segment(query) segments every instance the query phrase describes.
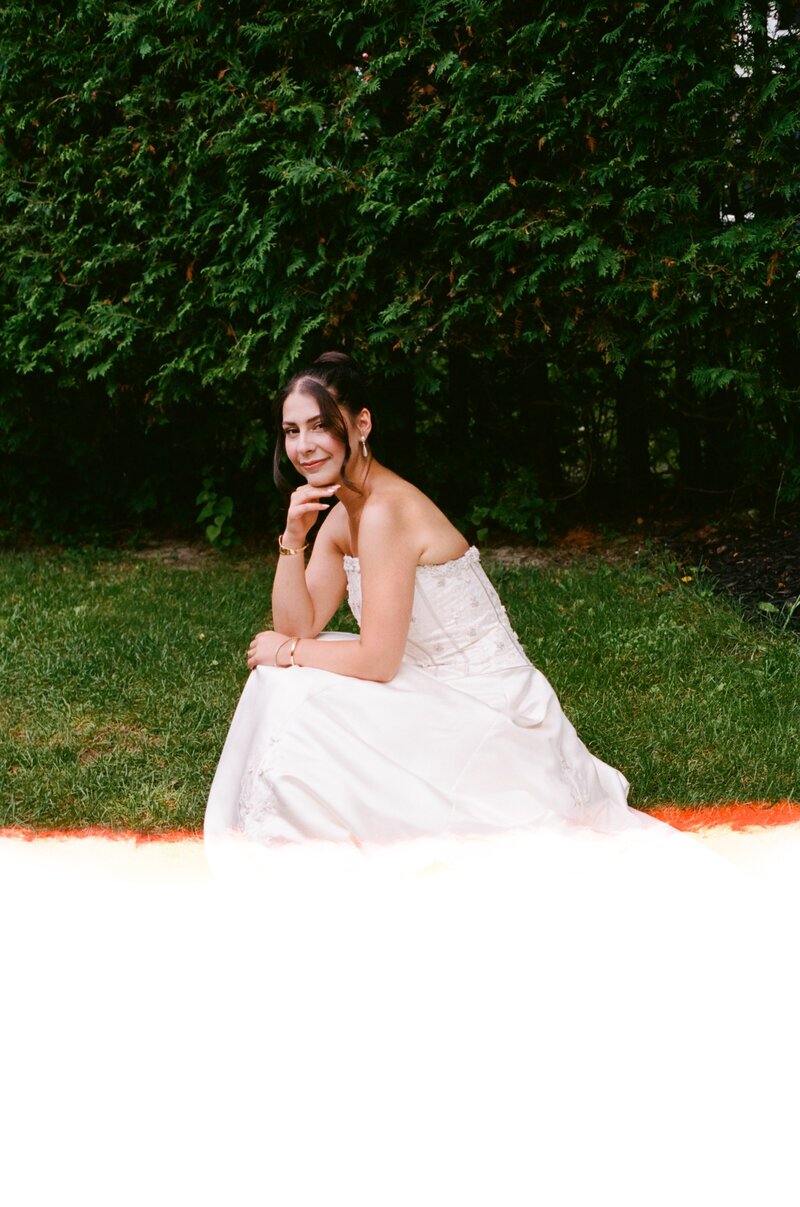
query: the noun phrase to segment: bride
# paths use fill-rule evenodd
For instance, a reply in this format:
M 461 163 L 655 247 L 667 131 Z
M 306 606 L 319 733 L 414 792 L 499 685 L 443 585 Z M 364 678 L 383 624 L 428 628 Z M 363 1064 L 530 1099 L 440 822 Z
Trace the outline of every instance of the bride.
M 247 1180 L 237 1202 L 309 1202 L 394 1203 L 568 1207 L 598 1200 L 612 1185 L 615 1204 L 783 1203 L 793 1112 L 751 1110 L 796 1083 L 797 1054 L 786 1055 L 785 1028 L 758 1028 L 758 1048 L 744 1048 L 740 1038 L 795 992 L 780 979 L 795 962 L 775 959 L 774 920 L 795 912 L 759 908 L 727 863 L 692 838 L 627 807 L 627 782 L 583 746 L 544 676 L 528 661 L 475 551 L 429 499 L 376 460 L 371 452 L 372 415 L 358 370 L 343 354 L 329 352 L 290 381 L 280 396 L 276 470 L 285 455 L 304 480 L 291 497 L 273 584 L 273 630 L 257 634 L 248 650 L 249 675 L 211 789 L 204 828 L 215 888 L 203 960 L 218 989 L 195 994 L 180 1015 L 191 1020 L 204 1002 L 203 1036 L 225 1078 L 198 1127 L 214 1159 L 226 1126 L 232 1136 L 224 1175 Z M 360 626 L 359 637 L 323 631 L 346 596 Z M 307 534 L 320 513 L 326 513 L 307 564 Z M 729 1145 L 747 1119 L 747 1144 Z
M 291 495 L 272 593 L 273 630 L 256 634 L 248 649 L 249 678 L 229 732 L 209 798 L 204 827 L 208 841 L 235 833 L 265 845 L 316 839 L 379 844 L 422 836 L 485 835 L 529 827 L 609 832 L 658 824 L 627 807 L 625 777 L 589 753 L 565 716 L 548 681 L 527 659 L 475 550 L 428 497 L 376 460 L 371 450 L 372 416 L 361 373 L 346 354 L 330 351 L 290 380 L 278 399 L 279 432 L 275 454 L 276 480 L 284 454 L 305 481 Z M 346 596 L 360 628 L 359 636 L 323 632 Z M 305 558 L 311 526 L 326 511 L 307 564 Z

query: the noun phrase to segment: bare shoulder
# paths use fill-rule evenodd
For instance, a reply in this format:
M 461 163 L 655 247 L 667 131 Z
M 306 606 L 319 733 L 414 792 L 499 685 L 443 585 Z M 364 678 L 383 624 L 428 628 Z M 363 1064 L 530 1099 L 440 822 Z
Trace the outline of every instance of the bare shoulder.
M 381 489 L 373 492 L 365 502 L 359 521 L 359 541 L 385 538 L 400 542 L 409 547 L 421 546 L 418 524 L 414 522 L 414 502 L 410 492 L 412 488 L 400 478 L 383 485 Z
M 397 524 L 408 518 L 413 504 L 413 493 L 415 489 L 404 480 L 394 477 L 383 483 L 380 489 L 372 492 L 365 502 L 362 511 L 361 522 L 366 521 L 373 525 Z
M 361 519 L 360 528 L 365 535 L 380 534 L 399 542 L 414 552 L 416 561 L 421 564 L 443 562 L 462 556 L 468 547 L 467 541 L 432 500 L 412 484 L 391 473 L 384 481 L 379 491 L 375 490 L 365 504 Z

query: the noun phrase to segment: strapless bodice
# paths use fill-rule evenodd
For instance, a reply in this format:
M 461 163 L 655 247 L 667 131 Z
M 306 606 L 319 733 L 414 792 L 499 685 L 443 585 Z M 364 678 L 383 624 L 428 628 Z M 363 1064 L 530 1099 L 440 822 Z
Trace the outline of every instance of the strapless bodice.
M 472 546 L 463 556 L 445 563 L 417 566 L 414 599 L 404 661 L 448 678 L 489 672 L 529 663 L 497 594 L 481 565 L 479 551 Z M 356 620 L 360 624 L 362 607 L 360 567 L 358 558 L 345 555 L 344 567 L 347 578 L 349 606 Z

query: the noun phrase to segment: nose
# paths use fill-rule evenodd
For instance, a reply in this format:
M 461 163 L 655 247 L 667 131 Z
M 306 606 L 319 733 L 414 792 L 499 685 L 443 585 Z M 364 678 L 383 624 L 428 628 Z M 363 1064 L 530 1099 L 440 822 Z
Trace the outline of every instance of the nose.
M 311 429 L 305 429 L 300 431 L 299 446 L 299 450 L 302 456 L 313 450 L 315 446 L 315 432 Z

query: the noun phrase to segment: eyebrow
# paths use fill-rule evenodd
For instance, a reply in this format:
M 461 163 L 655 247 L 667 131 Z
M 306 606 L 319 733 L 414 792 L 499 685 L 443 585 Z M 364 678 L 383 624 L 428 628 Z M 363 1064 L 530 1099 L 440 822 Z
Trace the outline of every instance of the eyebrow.
M 283 421 L 282 425 L 284 429 L 288 427 L 297 427 L 298 423 L 295 421 Z M 308 418 L 305 422 L 315 422 L 323 418 L 320 413 L 316 415 Z

